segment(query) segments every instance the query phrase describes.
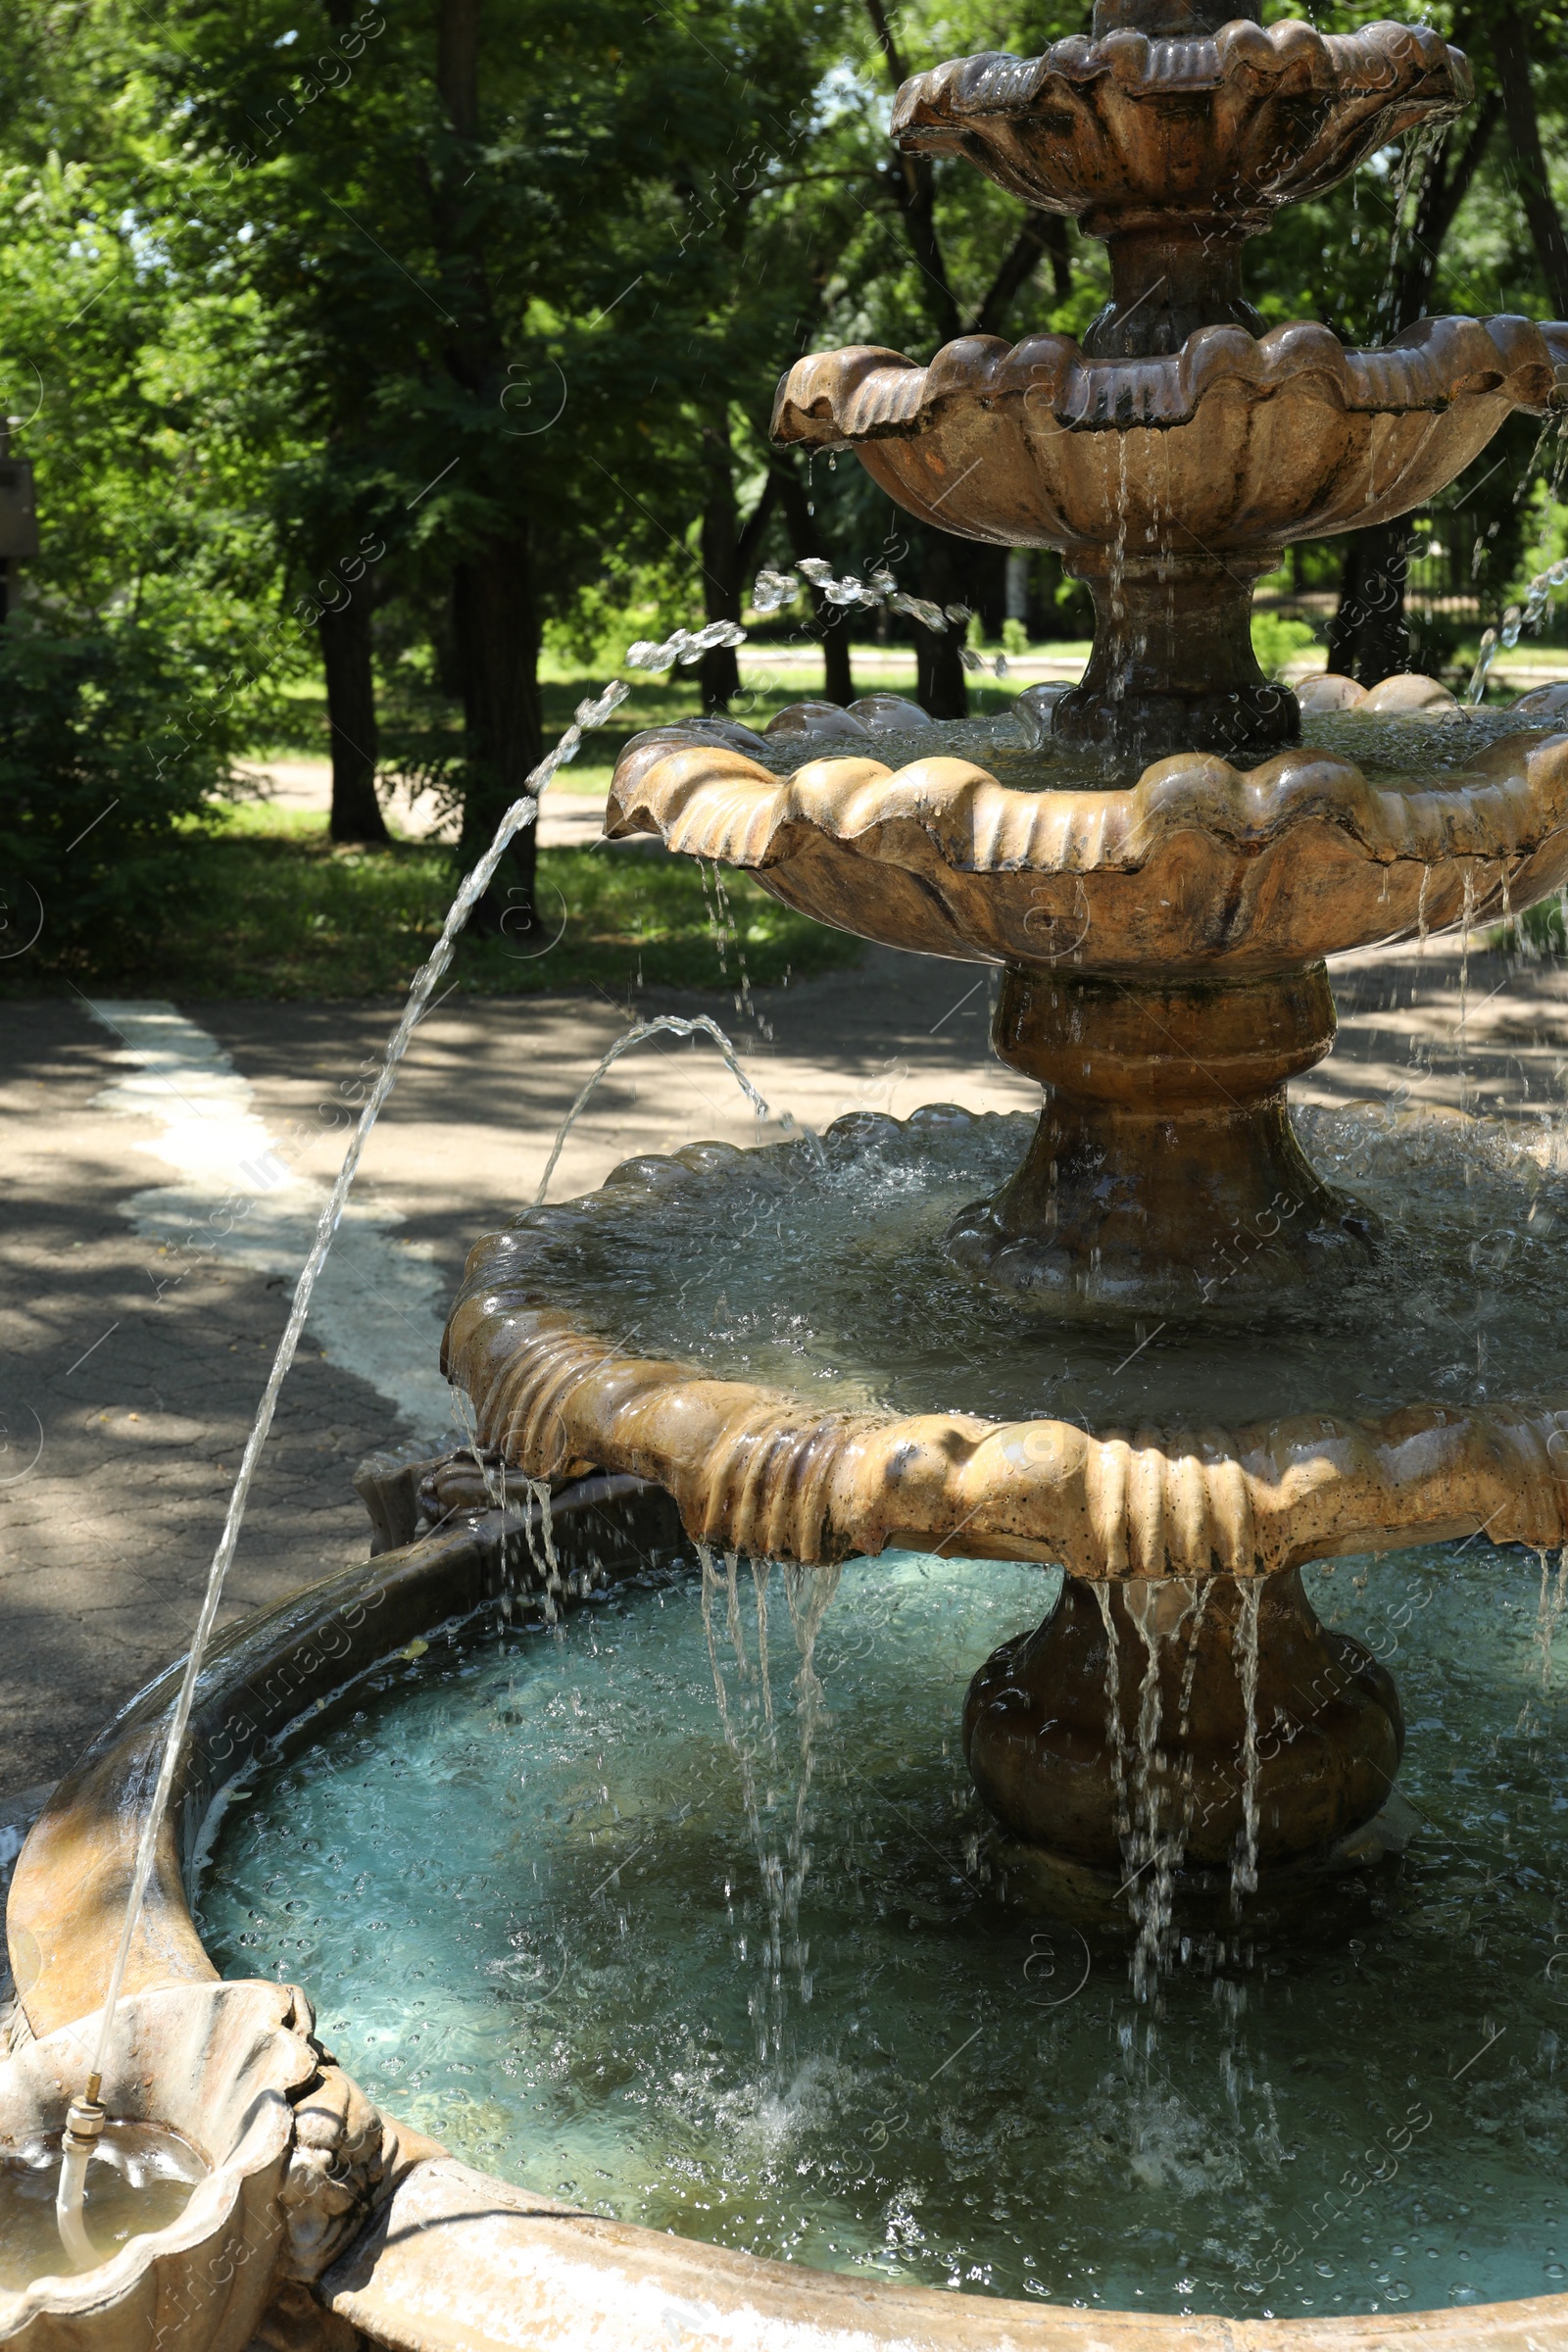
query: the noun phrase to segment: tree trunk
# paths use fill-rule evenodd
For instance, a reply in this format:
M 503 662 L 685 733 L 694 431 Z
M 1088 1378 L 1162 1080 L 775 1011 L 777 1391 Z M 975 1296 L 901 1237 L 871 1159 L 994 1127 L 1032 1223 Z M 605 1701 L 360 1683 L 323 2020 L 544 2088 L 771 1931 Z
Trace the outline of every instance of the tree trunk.
M 934 719 L 959 719 L 969 714 L 966 676 L 960 656 L 964 638 L 964 624 L 950 622 L 946 634 L 938 634 L 914 622 L 917 674 L 916 700 Z M 920 562 L 920 595 L 942 607 L 960 600 L 970 544 L 923 524 L 917 527 Z
M 739 621 L 741 605 L 738 517 L 734 489 L 728 419 L 722 412 L 705 427 L 703 440 L 707 489 L 700 526 L 700 549 L 706 621 Z M 704 710 L 724 711 L 740 688 L 738 658 L 732 645 L 706 649 L 700 660 L 699 680 Z
M 322 610 L 318 620 L 325 680 L 332 774 L 329 836 L 334 843 L 387 844 L 389 837 L 375 791 L 378 740 L 368 588 L 363 584 L 346 605 L 335 611 Z
M 455 568 L 453 608 L 465 710 L 466 757 L 461 854 L 469 865 L 489 845 L 501 816 L 521 792 L 528 772 L 543 755 L 537 675 L 540 631 L 528 523 L 512 514 L 466 553 Z M 498 405 L 506 382 L 506 358 L 489 284 L 482 228 L 483 207 L 465 213 L 464 186 L 485 168 L 480 133 L 478 58 L 482 0 L 438 0 L 436 79 L 451 127 L 474 166 L 464 175 L 451 153 L 439 158 L 431 191 L 434 237 L 455 318 L 444 354 L 449 373 L 471 402 L 485 409 Z M 474 926 L 523 938 L 535 928 L 536 826 L 520 828 L 472 919 Z M 503 481 L 500 494 L 489 484 L 495 506 L 511 487 Z
M 1402 605 L 1407 562 L 1404 524 L 1396 521 L 1367 528 L 1353 535 L 1346 551 L 1339 607 L 1330 630 L 1328 653 L 1329 671 L 1353 677 L 1369 687 L 1407 666 L 1410 642 Z
M 1492 47 L 1505 113 L 1517 185 L 1556 317 L 1568 319 L 1568 236 L 1553 200 L 1532 84 L 1529 43 L 1524 22 L 1510 9 L 1499 14 L 1493 26 Z
M 1370 686 L 1409 665 L 1411 641 L 1403 611 L 1407 564 L 1403 527 L 1396 523 L 1374 526 L 1350 537 L 1344 560 L 1340 604 L 1329 632 L 1328 669 Z M 1430 300 L 1443 244 L 1473 181 L 1502 106 L 1494 92 L 1483 99 L 1467 140 L 1450 169 L 1441 148 L 1430 155 L 1396 290 L 1396 332 L 1422 316 Z
M 847 608 L 831 606 L 819 590 L 810 589 L 814 615 L 810 633 L 821 643 L 824 662 L 824 699 L 846 707 L 856 699 L 847 627 Z M 780 453 L 773 462 L 773 473 L 795 562 L 808 557 L 828 560 L 826 548 L 793 459 Z
M 464 863 L 469 868 L 490 843 L 503 813 L 519 797 L 544 749 L 536 674 L 540 628 L 526 530 L 483 544 L 454 570 L 454 604 L 459 657 L 463 670 L 466 765 L 460 849 Z M 535 925 L 536 826 L 529 824 L 515 835 L 489 895 L 488 923 L 513 939 L 526 939 Z

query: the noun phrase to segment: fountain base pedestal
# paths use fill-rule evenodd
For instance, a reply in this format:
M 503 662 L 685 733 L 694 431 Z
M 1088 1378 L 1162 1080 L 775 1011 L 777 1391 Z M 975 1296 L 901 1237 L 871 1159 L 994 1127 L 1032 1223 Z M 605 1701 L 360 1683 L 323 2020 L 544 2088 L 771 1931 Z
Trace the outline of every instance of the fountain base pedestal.
M 1132 1580 L 1095 1586 L 1068 1575 L 1055 1607 L 1040 1627 L 1001 1646 L 973 1677 L 962 1725 L 967 1759 L 980 1795 L 1013 1838 L 1076 1863 L 1106 1871 L 1136 1870 L 1159 1858 L 1200 1868 L 1269 1868 L 1321 1851 L 1373 1818 L 1390 1795 L 1404 1741 L 1402 1712 L 1394 1680 L 1362 1643 L 1320 1624 L 1294 1570 L 1259 1579 Z
M 1055 1306 L 1075 1298 L 1166 1315 L 1244 1307 L 1367 1263 L 1376 1231 L 1371 1214 L 1320 1182 L 1297 1141 L 1286 1102 L 1286 1082 L 1322 1059 L 1332 1042 L 1335 1012 L 1323 963 L 1293 972 L 1221 979 L 1157 978 L 1129 985 L 1097 973 L 1007 969 L 992 1037 L 999 1058 L 1042 1082 L 1047 1103 L 1028 1158 L 998 1194 L 959 1212 L 946 1242 L 955 1260 L 1001 1289 L 1043 1294 Z

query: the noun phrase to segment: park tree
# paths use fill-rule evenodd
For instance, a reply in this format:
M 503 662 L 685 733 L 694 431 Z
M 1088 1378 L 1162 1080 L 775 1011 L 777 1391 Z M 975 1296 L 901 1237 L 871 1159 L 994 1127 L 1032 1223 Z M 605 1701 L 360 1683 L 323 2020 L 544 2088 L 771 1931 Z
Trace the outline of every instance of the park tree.
M 816 77 L 826 13 L 802 1 L 765 11 L 691 0 L 657 17 L 619 0 L 564 13 L 531 0 L 435 0 L 395 18 L 326 0 L 251 0 L 194 11 L 168 70 L 221 191 L 211 212 L 214 239 L 243 240 L 250 279 L 278 328 L 276 365 L 310 428 L 311 455 L 278 477 L 279 536 L 304 580 L 363 534 L 386 543 L 385 566 L 339 611 L 320 611 L 333 740 L 373 760 L 370 608 L 382 586 L 427 599 L 464 715 L 463 760 L 452 775 L 466 859 L 476 857 L 543 752 L 537 677 L 542 628 L 582 591 L 607 544 L 705 570 L 702 546 L 688 547 L 697 507 L 714 571 L 729 576 L 738 553 L 723 537 L 728 408 L 750 350 L 712 330 L 715 317 L 735 324 L 732 199 L 801 137 Z M 532 909 L 533 828 L 519 834 L 491 900 L 491 920 Z

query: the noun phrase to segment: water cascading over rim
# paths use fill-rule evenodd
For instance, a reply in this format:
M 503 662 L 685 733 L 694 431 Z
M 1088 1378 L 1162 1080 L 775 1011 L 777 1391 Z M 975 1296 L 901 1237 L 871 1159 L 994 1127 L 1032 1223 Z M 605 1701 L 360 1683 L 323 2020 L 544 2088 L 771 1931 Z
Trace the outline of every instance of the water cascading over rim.
M 1069 215 L 1108 248 L 1113 291 L 1080 347 L 1099 398 L 1074 405 L 1052 383 L 1054 337 L 1035 337 L 1009 355 L 997 337 L 970 336 L 945 348 L 927 371 L 918 425 L 906 420 L 913 385 L 893 380 L 867 398 L 866 360 L 907 367 L 896 354 L 849 352 L 797 363 L 779 385 L 774 433 L 808 446 L 851 445 L 897 502 L 956 535 L 1054 547 L 1096 599 L 1095 647 L 1082 684 L 1058 704 L 1053 724 L 1064 741 L 1150 757 L 1198 749 L 1252 759 L 1300 737 L 1296 697 L 1263 676 L 1250 646 L 1252 584 L 1280 563 L 1286 541 L 1336 527 L 1321 512 L 1329 477 L 1355 502 L 1342 528 L 1388 505 L 1388 458 L 1371 440 L 1371 422 L 1435 405 L 1392 374 L 1337 416 L 1302 414 L 1286 389 L 1277 343 L 1242 293 L 1242 250 L 1281 207 L 1321 193 L 1403 131 L 1451 121 L 1474 92 L 1466 59 L 1426 28 L 1381 24 L 1327 38 L 1298 22 L 1260 28 L 1254 13 L 1182 7 L 1179 0 L 1100 0 L 1092 38 L 1070 37 L 1034 61 L 987 54 L 944 65 L 902 85 L 893 135 L 908 151 L 961 155 L 1036 209 Z M 1227 417 L 1208 416 L 1191 458 L 1176 455 L 1184 393 L 1205 366 L 1242 377 L 1262 361 L 1253 395 L 1279 432 L 1248 414 L 1249 440 L 1271 442 L 1265 466 L 1250 466 Z M 1399 481 L 1396 513 L 1427 496 L 1474 454 L 1459 436 L 1436 470 L 1424 450 L 1425 416 L 1409 452 L 1421 481 Z M 1248 477 L 1284 468 L 1272 500 Z M 1332 383 L 1313 382 L 1311 406 L 1334 408 Z M 1321 329 L 1320 366 L 1339 356 L 1338 340 Z M 1070 453 L 1041 446 L 1065 436 Z
M 993 1043 L 1047 1098 L 1035 1144 L 1010 1178 L 952 1220 L 948 1255 L 1040 1329 L 1121 1322 L 1134 1354 L 1170 1318 L 1224 1334 L 1286 1303 L 1306 1316 L 1383 1262 L 1379 1218 L 1317 1174 L 1293 1126 L 1285 1093 L 1333 1041 L 1326 956 L 1519 910 L 1568 879 L 1568 736 L 1489 733 L 1432 680 L 1378 690 L 1364 710 L 1406 709 L 1400 763 L 1351 717 L 1302 725 L 1297 697 L 1260 674 L 1249 639 L 1251 585 L 1288 544 L 1394 517 L 1452 480 L 1512 412 L 1563 405 L 1568 327 L 1512 318 L 1422 319 L 1383 350 L 1353 350 L 1310 320 L 1263 328 L 1241 290 L 1241 252 L 1280 206 L 1320 193 L 1392 139 L 1457 115 L 1473 90 L 1467 62 L 1430 29 L 1380 24 L 1341 36 L 1154 0 L 1101 0 L 1093 29 L 1035 58 L 970 57 L 914 77 L 898 94 L 893 135 L 916 152 L 962 155 L 1034 207 L 1069 214 L 1110 249 L 1112 299 L 1086 336 L 963 337 L 924 366 L 875 347 L 809 356 L 778 387 L 775 437 L 811 449 L 850 449 L 906 512 L 959 537 L 1054 549 L 1096 590 L 1096 643 L 1082 685 L 1056 698 L 1034 770 L 879 709 L 775 723 L 768 740 L 715 721 L 634 738 L 616 765 L 606 828 L 744 868 L 785 904 L 870 939 L 1003 967 Z M 1299 1590 L 1300 1562 L 1419 1530 L 1559 1541 L 1568 1500 L 1551 1399 L 1454 1415 L 1419 1400 L 1387 1422 L 1321 1415 L 1222 1427 L 1196 1396 L 1186 1426 L 995 1425 L 958 1415 L 846 1423 L 795 1396 L 627 1357 L 580 1327 L 567 1294 L 540 1290 L 517 1234 L 480 1245 L 447 1345 L 488 1441 L 534 1475 L 593 1463 L 658 1477 L 707 1542 L 805 1560 L 904 1542 L 1064 1563 L 1067 1583 L 1048 1624 L 998 1651 L 971 1689 L 964 1739 L 977 1785 L 1016 1837 L 1119 1876 L 1141 1836 L 1250 1874 L 1330 1848 L 1379 1810 L 1396 1771 L 1404 1733 L 1395 1685 L 1371 1655 L 1323 1632 Z M 1132 1822 L 1118 1761 L 1142 1721 L 1161 1723 L 1152 1821 Z M 612 1180 L 618 1201 L 647 1180 L 652 1214 L 668 1163 L 635 1162 Z M 1499 1483 L 1485 1510 L 1463 1500 L 1484 1458 Z

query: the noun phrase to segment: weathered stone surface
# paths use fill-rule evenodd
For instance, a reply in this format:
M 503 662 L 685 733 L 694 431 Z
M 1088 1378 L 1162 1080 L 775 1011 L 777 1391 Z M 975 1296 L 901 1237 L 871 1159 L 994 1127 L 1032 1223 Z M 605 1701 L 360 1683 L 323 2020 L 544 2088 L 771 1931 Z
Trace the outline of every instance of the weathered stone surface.
M 650 1478 L 673 1495 L 689 1535 L 758 1557 L 830 1561 L 894 1545 L 1059 1563 L 1087 1579 L 1275 1572 L 1317 1557 L 1489 1529 L 1493 1541 L 1549 1545 L 1568 1537 L 1568 1486 L 1557 1475 L 1568 1398 L 1466 1411 L 1420 1405 L 1374 1422 L 1315 1413 L 1242 1429 L 1095 1431 L 1048 1419 L 1001 1426 L 970 1415 L 853 1415 L 814 1408 L 808 1398 L 630 1354 L 584 1330 L 566 1296 L 553 1297 L 506 1231 L 477 1244 L 445 1338 L 445 1367 L 472 1397 L 482 1440 L 530 1476 L 559 1476 L 592 1465 Z M 619 1172 L 612 1189 L 617 1215 L 642 1191 L 652 1216 L 671 1187 L 713 1165 L 710 1146 L 666 1159 L 642 1158 Z M 593 1198 L 570 1205 L 573 1221 L 592 1213 Z

